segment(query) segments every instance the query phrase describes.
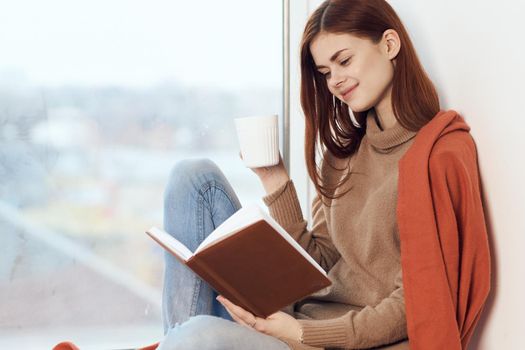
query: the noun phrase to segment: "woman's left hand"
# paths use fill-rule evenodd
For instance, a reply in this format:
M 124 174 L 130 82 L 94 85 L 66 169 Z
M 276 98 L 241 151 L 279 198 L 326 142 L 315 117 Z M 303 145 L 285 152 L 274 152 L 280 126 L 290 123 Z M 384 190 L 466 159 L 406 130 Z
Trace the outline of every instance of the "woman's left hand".
M 216 298 L 226 309 L 235 321 L 240 324 L 254 329 L 262 333 L 279 338 L 286 338 L 300 342 L 302 331 L 300 323 L 293 317 L 281 311 L 275 313 L 265 318 L 260 318 L 245 310 L 241 307 L 234 304 L 221 295 Z

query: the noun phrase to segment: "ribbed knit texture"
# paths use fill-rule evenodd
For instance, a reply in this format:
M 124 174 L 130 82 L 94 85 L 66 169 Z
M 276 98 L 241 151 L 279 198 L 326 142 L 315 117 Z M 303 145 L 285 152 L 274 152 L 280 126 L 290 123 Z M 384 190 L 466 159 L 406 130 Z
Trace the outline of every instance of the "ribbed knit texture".
M 327 153 L 321 169 L 323 182 L 330 185 L 338 182 L 350 168 L 352 174 L 346 184 L 335 190 L 335 195 L 353 187 L 350 191 L 340 198 L 330 201 L 331 207 L 323 205 L 317 195 L 312 202 L 313 223 L 309 230 L 303 217 L 293 182 L 290 180 L 263 198 L 271 214 L 304 249 L 327 271 L 332 285 L 290 306 L 287 311 L 295 316 L 303 327 L 303 344 L 318 347 L 332 347 L 356 349 L 377 347 L 407 338 L 400 258 L 400 247 L 396 216 L 398 161 L 410 146 L 416 133 L 405 129 L 398 123 L 386 130 L 381 130 L 375 111 L 371 110 L 367 116 L 366 134 L 363 138 L 357 152 L 349 159 L 338 159 Z M 328 159 L 334 167 L 346 169 L 338 172 L 325 164 Z M 289 343 L 291 349 L 301 349 L 301 344 Z

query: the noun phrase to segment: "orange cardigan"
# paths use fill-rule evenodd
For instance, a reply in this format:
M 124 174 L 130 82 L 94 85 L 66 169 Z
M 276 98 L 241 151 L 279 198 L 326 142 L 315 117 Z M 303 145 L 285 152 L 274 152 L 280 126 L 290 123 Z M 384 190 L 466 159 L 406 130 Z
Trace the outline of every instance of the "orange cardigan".
M 487 232 L 481 197 L 476 147 L 469 132 L 470 128 L 459 114 L 453 110 L 440 112 L 418 132 L 414 141 L 399 163 L 397 215 L 401 246 L 401 257 L 407 324 L 410 349 L 417 350 L 448 349 L 466 349 L 482 311 L 490 289 L 490 258 Z

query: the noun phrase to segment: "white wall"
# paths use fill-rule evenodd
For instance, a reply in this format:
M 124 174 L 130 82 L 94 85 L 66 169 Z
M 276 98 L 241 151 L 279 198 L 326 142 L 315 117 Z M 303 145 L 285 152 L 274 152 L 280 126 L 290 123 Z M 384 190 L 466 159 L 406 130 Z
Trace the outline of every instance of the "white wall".
M 389 0 L 406 26 L 420 58 L 440 94 L 442 109 L 453 109 L 459 112 L 470 126 L 477 145 L 480 169 L 493 261 L 493 283 L 492 292 L 469 349 L 516 349 L 525 347 L 522 343 L 523 326 L 525 322 L 525 252 L 525 187 L 522 182 L 525 177 L 525 116 L 521 109 L 525 89 L 521 86 L 525 81 L 525 65 L 521 61 L 525 55 L 520 24 L 525 14 L 525 3 L 517 0 L 502 0 L 497 2 L 485 0 L 439 1 Z M 291 62 L 291 92 L 292 96 L 291 115 L 291 174 L 301 198 L 301 204 L 306 216 L 310 218 L 309 206 L 313 190 L 310 182 L 307 178 L 303 152 L 304 136 L 304 122 L 299 100 L 299 78 L 298 45 L 306 18 L 322 1 L 316 0 L 292 1 Z

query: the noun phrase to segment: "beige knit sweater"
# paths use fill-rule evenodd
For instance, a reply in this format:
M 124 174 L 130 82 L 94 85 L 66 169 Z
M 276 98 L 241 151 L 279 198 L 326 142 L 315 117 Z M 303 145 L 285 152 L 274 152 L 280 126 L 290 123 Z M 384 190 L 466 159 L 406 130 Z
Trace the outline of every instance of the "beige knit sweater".
M 262 198 L 270 213 L 305 250 L 327 271 L 332 285 L 283 310 L 298 319 L 303 328 L 303 344 L 286 341 L 292 349 L 309 349 L 310 347 L 360 349 L 378 347 L 397 342 L 396 349 L 408 349 L 407 334 L 400 257 L 400 245 L 396 217 L 398 162 L 412 143 L 416 133 L 405 129 L 398 123 L 386 130 L 382 130 L 373 108 L 367 115 L 366 133 L 356 153 L 348 159 L 341 160 L 327 154 L 332 164 L 345 171 L 335 171 L 324 162 L 321 168 L 322 180 L 332 185 L 343 177 L 349 168 L 353 173 L 347 183 L 334 192 L 339 193 L 351 186 L 352 190 L 342 197 L 331 201 L 332 207 L 324 206 L 316 195 L 312 203 L 313 224 L 311 229 L 307 229 L 307 222 L 303 217 L 293 181 L 289 180 L 273 192 Z

